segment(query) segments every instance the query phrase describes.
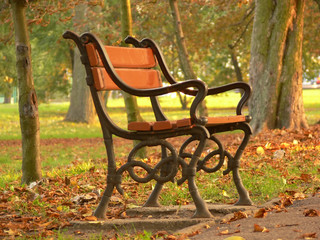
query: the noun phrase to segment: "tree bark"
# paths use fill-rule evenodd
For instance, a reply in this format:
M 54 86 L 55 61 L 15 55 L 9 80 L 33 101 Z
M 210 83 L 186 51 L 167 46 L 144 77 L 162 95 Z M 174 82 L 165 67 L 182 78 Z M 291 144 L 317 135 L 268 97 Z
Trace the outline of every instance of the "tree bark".
M 243 82 L 243 79 L 241 69 L 239 65 L 239 63 L 237 59 L 237 57 L 235 53 L 234 48 L 233 48 L 230 46 L 229 45 L 230 52 L 232 63 L 233 64 L 237 79 L 238 82 Z
M 132 24 L 131 7 L 130 0 L 121 0 L 121 25 L 122 39 L 123 39 L 129 35 L 132 36 Z M 128 123 L 136 121 L 141 121 L 143 120 L 140 114 L 139 109 L 137 103 L 137 98 L 127 93 L 122 91 L 122 92 L 124 99 L 127 115 L 127 117 Z M 122 45 L 126 45 L 123 42 Z
M 178 49 L 178 54 L 181 68 L 183 72 L 186 79 L 197 79 L 197 77 L 192 68 L 191 65 L 189 58 L 184 35 L 181 23 L 180 14 L 179 12 L 177 0 L 169 0 L 169 2 L 173 19 L 176 36 Z M 205 99 L 199 106 L 199 112 L 201 116 L 208 116 L 208 110 L 206 106 Z M 181 105 L 184 106 L 184 104 Z
M 122 39 L 126 38 L 128 35 L 132 36 L 132 24 L 131 5 L 130 0 L 121 0 L 121 31 Z M 127 114 L 127 119 L 128 123 L 138 121 L 143 121 L 143 119 L 140 113 L 137 102 L 137 98 L 123 91 L 121 91 L 122 94 L 124 98 L 124 101 Z M 137 156 L 141 158 L 145 158 L 147 154 L 147 152 L 146 148 L 142 148 L 137 152 Z M 136 145 L 141 141 L 135 140 L 134 139 L 133 143 L 134 147 Z M 123 41 L 121 45 L 126 45 Z
M 74 50 L 73 54 L 72 85 L 70 101 L 70 106 L 68 110 L 67 114 L 65 118 L 66 121 L 92 123 L 95 117 L 95 111 L 91 95 L 90 90 L 87 86 L 85 76 L 86 76 L 85 69 L 80 60 L 80 55 L 79 51 L 76 46 Z M 81 4 L 76 6 L 75 16 L 73 20 L 77 27 L 77 31 L 82 32 L 90 30 L 83 27 L 83 19 L 85 19 L 85 14 L 87 6 L 86 4 Z
M 38 105 L 32 74 L 31 59 L 31 50 L 27 27 L 25 13 L 25 11 L 27 4 L 25 0 L 12 0 L 11 3 L 13 22 L 14 20 L 16 54 L 16 62 L 17 76 L 19 88 L 19 105 L 20 123 L 22 138 L 22 183 L 28 184 L 31 182 L 41 179 L 40 147 L 40 135 L 39 130 L 40 126 L 39 122 Z
M 86 76 L 85 69 L 80 60 L 80 52 L 76 47 L 74 50 L 73 63 L 72 80 L 72 87 L 70 101 L 70 105 L 65 119 L 66 121 L 91 123 L 94 121 L 95 113 L 93 102 L 91 97 L 90 90 L 87 86 L 85 76 Z
M 303 108 L 302 91 L 302 40 L 303 28 L 304 0 L 285 0 L 281 1 L 265 0 L 256 0 L 255 15 L 252 36 L 250 70 L 250 82 L 253 89 L 253 94 L 249 104 L 250 115 L 254 118 L 251 123 L 255 134 L 266 128 L 272 129 L 277 128 L 298 128 L 308 127 Z

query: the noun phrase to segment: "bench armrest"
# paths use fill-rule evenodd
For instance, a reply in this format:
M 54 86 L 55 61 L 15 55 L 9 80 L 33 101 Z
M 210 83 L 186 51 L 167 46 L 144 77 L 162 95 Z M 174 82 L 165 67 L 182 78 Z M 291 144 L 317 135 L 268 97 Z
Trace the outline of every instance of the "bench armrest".
M 132 44 L 136 47 L 150 47 L 153 51 L 157 59 L 162 72 L 167 80 L 171 84 L 176 84 L 177 82 L 171 74 L 165 62 L 164 58 L 160 49 L 158 46 L 153 40 L 146 38 L 140 41 L 130 36 L 125 39 L 125 43 Z M 244 93 L 241 98 L 237 106 L 236 111 L 237 115 L 241 115 L 242 108 L 248 100 L 251 95 L 251 87 L 247 83 L 241 82 L 237 82 L 214 88 L 208 88 L 208 95 L 212 95 L 224 92 L 235 89 L 243 89 Z M 197 89 L 190 89 L 188 88 L 181 91 L 185 94 L 191 95 L 195 96 L 197 93 Z
M 251 88 L 249 84 L 242 82 L 235 82 L 237 83 L 232 83 L 217 87 L 211 88 L 208 89 L 208 94 L 206 95 L 214 95 L 232 90 L 237 89 L 242 89 L 243 91 L 242 97 L 241 98 L 238 103 L 236 110 L 236 114 L 239 115 L 241 115 L 243 106 L 245 105 L 251 95 Z

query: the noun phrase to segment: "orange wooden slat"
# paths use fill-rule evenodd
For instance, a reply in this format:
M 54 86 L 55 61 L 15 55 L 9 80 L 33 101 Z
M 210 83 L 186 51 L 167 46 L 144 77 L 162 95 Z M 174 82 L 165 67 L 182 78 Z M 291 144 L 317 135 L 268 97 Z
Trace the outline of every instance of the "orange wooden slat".
M 178 128 L 181 127 L 191 126 L 192 125 L 191 123 L 191 119 L 189 118 L 186 118 L 178 120 L 176 122 Z
M 206 126 L 217 125 L 229 123 L 246 122 L 246 117 L 243 115 L 235 115 L 237 116 L 232 116 L 214 117 L 208 117 L 208 121 L 206 125 Z
M 161 87 L 162 84 L 159 71 L 151 69 L 133 69 L 118 68 L 116 71 L 120 78 L 131 87 L 139 89 L 147 89 Z M 97 90 L 119 90 L 118 86 L 114 83 L 107 73 L 103 67 L 97 68 L 99 67 L 93 67 L 92 70 L 94 81 L 94 85 Z
M 152 127 L 153 123 L 151 122 L 130 122 L 128 125 L 128 130 L 135 131 L 151 131 L 152 129 Z
M 105 46 L 107 53 L 112 64 L 116 68 L 151 68 L 156 66 L 156 62 L 152 50 L 149 48 L 131 48 L 125 47 Z M 102 67 L 103 65 L 101 60 L 93 44 L 86 44 L 87 53 L 89 58 L 90 65 L 93 67 Z
M 176 127 L 175 122 L 171 121 L 156 121 L 158 122 L 154 122 L 153 126 L 153 130 L 156 131 L 166 130 L 175 128 Z

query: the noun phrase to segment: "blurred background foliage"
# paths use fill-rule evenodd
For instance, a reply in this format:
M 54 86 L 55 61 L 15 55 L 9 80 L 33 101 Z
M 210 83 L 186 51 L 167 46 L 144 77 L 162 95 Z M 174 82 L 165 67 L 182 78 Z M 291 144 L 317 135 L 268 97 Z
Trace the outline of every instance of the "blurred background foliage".
M 94 33 L 100 36 L 107 45 L 118 45 L 121 41 L 121 26 L 119 1 L 113 0 L 68 0 L 60 1 L 56 0 L 42 1 L 29 1 L 27 11 L 28 26 L 32 48 L 32 64 L 35 86 L 38 97 L 41 102 L 46 102 L 59 99 L 68 99 L 71 90 L 73 49 L 72 43 L 61 38 L 65 30 L 77 30 L 84 26 L 88 29 L 94 29 Z M 249 78 L 248 74 L 249 70 L 251 33 L 254 13 L 254 1 L 224 0 L 187 0 L 179 2 L 179 9 L 190 60 L 194 71 L 198 77 L 207 83 L 210 87 L 238 81 L 232 56 L 234 56 L 241 71 L 243 81 L 248 82 Z M 182 80 L 183 75 L 180 68 L 173 22 L 168 1 L 147 0 L 145 1 L 131 0 L 133 24 L 133 32 L 136 38 L 141 39 L 145 37 L 151 38 L 156 41 L 162 50 L 168 65 L 173 74 L 177 79 Z M 0 92 L 5 98 L 11 98 L 12 93 L 17 85 L 15 66 L 14 32 L 8 0 L 4 0 L 0 5 Z M 320 46 L 319 33 L 320 23 L 320 12 L 316 1 L 306 1 L 303 54 L 304 81 L 312 81 L 319 76 L 320 62 L 319 57 Z M 74 22 L 75 7 L 80 4 L 87 4 L 85 17 L 80 23 Z

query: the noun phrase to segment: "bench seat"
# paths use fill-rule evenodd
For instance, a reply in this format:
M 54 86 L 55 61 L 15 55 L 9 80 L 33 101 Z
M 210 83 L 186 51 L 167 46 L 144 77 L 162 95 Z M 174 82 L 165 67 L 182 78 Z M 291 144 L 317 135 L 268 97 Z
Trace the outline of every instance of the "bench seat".
M 175 128 L 191 126 L 192 125 L 191 118 L 186 118 L 182 119 L 173 121 L 168 121 L 146 122 L 130 122 L 128 125 L 128 130 L 135 131 L 157 131 L 175 129 Z M 243 115 L 234 115 L 236 116 L 207 117 L 208 121 L 206 125 L 206 127 L 208 127 L 225 124 L 232 123 L 248 122 L 248 117 Z

